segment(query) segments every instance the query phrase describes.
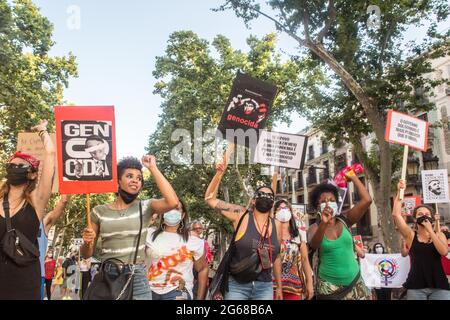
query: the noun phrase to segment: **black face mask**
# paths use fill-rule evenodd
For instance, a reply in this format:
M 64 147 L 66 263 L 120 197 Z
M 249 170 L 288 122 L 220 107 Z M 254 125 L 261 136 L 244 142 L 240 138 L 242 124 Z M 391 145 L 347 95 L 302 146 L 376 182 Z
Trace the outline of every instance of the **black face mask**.
M 431 223 L 435 222 L 433 221 L 435 220 L 428 216 L 422 216 L 418 218 L 417 219 L 417 224 L 422 225 L 424 224 L 422 223 L 426 220 L 427 220 Z
M 273 200 L 263 197 L 265 198 L 256 198 L 255 204 L 255 208 L 260 212 L 262 213 L 266 213 L 270 211 L 272 209 L 274 202 Z
M 132 202 L 138 197 L 139 193 L 139 192 L 135 194 L 132 194 L 125 191 L 119 186 L 118 193 L 122 199 L 126 204 L 130 204 Z
M 6 177 L 9 184 L 13 186 L 17 186 L 22 185 L 28 182 L 29 180 L 27 176 L 28 174 L 28 168 L 17 168 L 7 167 L 6 171 L 7 173 Z

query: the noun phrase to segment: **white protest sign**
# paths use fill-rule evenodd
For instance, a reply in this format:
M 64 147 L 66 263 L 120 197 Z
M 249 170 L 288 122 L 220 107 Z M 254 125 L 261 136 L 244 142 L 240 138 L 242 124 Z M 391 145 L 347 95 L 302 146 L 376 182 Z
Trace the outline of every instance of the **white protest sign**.
M 422 178 L 423 199 L 423 203 L 446 203 L 450 202 L 449 199 L 448 173 L 447 169 L 442 169 L 440 170 L 425 170 L 421 172 Z
M 307 142 L 307 138 L 306 136 L 265 131 L 262 131 L 260 137 L 256 150 L 254 161 L 257 163 L 282 167 L 286 168 L 301 169 L 304 165 Z
M 429 123 L 423 120 L 401 113 L 390 110 L 388 114 L 385 136 L 385 140 L 394 143 L 407 146 L 426 152 L 427 148 L 428 131 Z
M 361 275 L 367 287 L 372 288 L 401 288 L 406 280 L 410 270 L 410 257 L 402 257 L 401 254 L 366 254 L 364 258 L 360 259 Z

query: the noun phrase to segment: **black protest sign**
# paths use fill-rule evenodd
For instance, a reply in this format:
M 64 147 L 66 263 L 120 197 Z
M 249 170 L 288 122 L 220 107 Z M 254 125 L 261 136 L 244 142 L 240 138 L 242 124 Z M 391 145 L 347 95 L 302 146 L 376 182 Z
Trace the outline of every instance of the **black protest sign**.
M 248 139 L 240 139 L 239 135 L 256 136 L 256 141 L 249 146 L 255 148 L 259 134 L 259 130 L 264 129 L 272 107 L 277 91 L 277 87 L 272 84 L 249 76 L 242 73 L 238 72 L 237 76 L 234 81 L 230 95 L 218 127 L 218 133 L 231 142 L 249 147 L 248 143 L 244 142 Z

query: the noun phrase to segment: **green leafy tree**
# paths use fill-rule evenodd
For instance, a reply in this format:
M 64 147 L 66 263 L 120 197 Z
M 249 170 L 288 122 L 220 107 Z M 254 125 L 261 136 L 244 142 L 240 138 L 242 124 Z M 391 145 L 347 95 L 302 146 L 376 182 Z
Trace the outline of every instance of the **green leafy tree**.
M 273 33 L 260 38 L 248 37 L 247 43 L 249 48 L 248 52 L 234 50 L 226 37 L 219 35 L 210 43 L 189 31 L 181 31 L 171 34 L 164 56 L 157 57 L 154 75 L 158 80 L 154 93 L 162 97 L 161 113 L 157 131 L 150 136 L 147 151 L 157 157 L 158 165 L 177 191 L 179 196 L 187 202 L 192 218 L 203 217 L 212 229 L 225 232 L 231 231 L 230 225 L 218 214 L 207 208 L 202 198 L 215 171 L 214 165 L 200 164 L 192 164 L 194 159 L 192 153 L 198 142 L 190 140 L 191 151 L 185 159 L 186 165 L 175 164 L 171 158 L 171 152 L 180 141 L 172 141 L 172 134 L 176 129 L 185 128 L 191 138 L 195 137 L 194 121 L 202 121 L 203 131 L 217 127 L 231 90 L 231 86 L 238 70 L 257 78 L 277 84 L 279 91 L 267 124 L 269 129 L 276 120 L 289 121 L 289 113 L 296 108 L 289 102 L 289 96 L 298 95 L 298 91 L 309 82 L 321 81 L 320 75 L 303 66 L 311 61 L 298 62 L 288 59 L 284 62 L 276 50 L 276 37 Z M 246 205 L 248 186 L 255 187 L 258 181 L 270 183 L 270 177 L 260 176 L 260 165 L 249 165 L 247 161 L 245 165 L 231 165 L 222 183 L 222 199 L 228 198 L 231 202 Z M 201 141 L 205 152 L 214 148 L 213 141 Z M 146 190 L 156 190 L 151 181 L 147 183 Z
M 227 0 L 218 10 L 231 9 L 247 23 L 262 16 L 273 21 L 277 29 L 293 38 L 299 45 L 299 59 L 308 58 L 316 63 L 310 65 L 315 71 L 318 67 L 327 76 L 328 84 L 314 83 L 301 89 L 312 99 L 299 101 L 297 96 L 288 97 L 292 106 L 311 121 L 314 126 L 324 131 L 330 141 L 335 142 L 346 140 L 353 144 L 358 157 L 365 167 L 374 191 L 374 199 L 378 209 L 378 217 L 384 240 L 388 250 L 399 252 L 399 242 L 391 216 L 390 200 L 392 177 L 398 167 L 391 164 L 400 158 L 393 158 L 393 149 L 384 139 L 387 110 L 392 108 L 407 113 L 429 111 L 433 106 L 424 99 L 424 95 L 433 95 L 433 89 L 446 80 L 434 81 L 425 75 L 432 71 L 430 61 L 450 53 L 449 32 L 440 35 L 437 31 L 437 23 L 446 19 L 449 14 L 449 2 L 437 0 L 407 1 L 387 1 L 319 0 L 315 1 L 295 0 L 269 0 L 265 8 L 256 0 Z M 405 32 L 409 27 L 422 25 L 426 20 L 431 22 L 426 39 L 421 43 L 404 43 Z M 366 154 L 361 139 L 372 132 L 375 136 L 376 150 Z M 367 13 L 368 5 L 377 5 L 381 10 L 380 23 L 371 23 L 375 17 Z
M 87 214 L 86 195 L 73 195 L 62 216 L 58 220 L 55 226 L 55 230 L 53 242 L 49 245 L 57 249 L 57 254 L 62 255 L 69 250 L 73 238 L 82 238 L 82 231 L 87 227 Z M 95 206 L 113 202 L 113 195 L 109 193 L 105 194 L 93 194 L 90 196 L 91 206 L 91 211 Z M 58 197 L 54 196 L 48 206 L 48 212 L 52 210 L 58 201 Z
M 54 44 L 52 37 L 53 27 L 47 18 L 41 15 L 37 7 L 29 0 L 15 0 L 12 5 L 6 0 L 0 0 L 0 164 L 5 162 L 7 155 L 14 151 L 18 132 L 27 131 L 41 119 L 48 119 L 51 127 L 53 123 L 53 115 L 51 107 L 62 102 L 63 89 L 68 86 L 68 81 L 71 76 L 77 76 L 77 69 L 74 56 L 70 54 L 66 56 L 56 57 L 49 56 L 49 52 Z M 0 169 L 1 176 L 3 169 Z

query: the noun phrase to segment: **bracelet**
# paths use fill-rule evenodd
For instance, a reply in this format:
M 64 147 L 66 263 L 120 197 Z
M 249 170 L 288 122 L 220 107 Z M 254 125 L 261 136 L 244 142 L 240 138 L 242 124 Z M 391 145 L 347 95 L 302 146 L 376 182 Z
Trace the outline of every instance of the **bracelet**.
M 38 134 L 39 136 L 39 137 L 43 138 L 41 137 L 46 133 L 48 133 L 47 130 L 41 130 L 41 132 L 40 130 Z

